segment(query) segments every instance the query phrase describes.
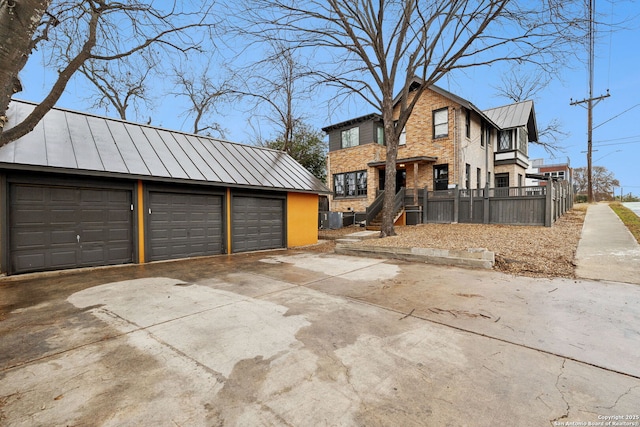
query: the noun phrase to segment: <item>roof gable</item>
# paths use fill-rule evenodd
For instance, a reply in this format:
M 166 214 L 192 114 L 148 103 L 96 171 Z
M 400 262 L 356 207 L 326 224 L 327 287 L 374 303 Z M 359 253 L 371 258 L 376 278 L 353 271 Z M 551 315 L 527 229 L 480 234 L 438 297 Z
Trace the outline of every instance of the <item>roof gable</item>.
M 357 124 L 363 123 L 369 121 L 382 121 L 382 116 L 377 113 L 371 113 L 366 115 L 355 118 L 338 123 L 327 126 L 321 129 L 326 133 L 339 129 L 344 128 L 351 127 Z
M 118 120 L 55 108 L 50 110 L 35 128 L 27 135 L 0 148 L 0 167 L 15 169 L 50 171 L 115 176 L 164 181 L 194 182 L 239 187 L 321 193 L 330 191 L 324 184 L 286 153 L 271 149 L 240 144 Z M 36 104 L 14 100 L 9 104 L 7 128 L 20 121 L 32 111 Z
M 499 126 L 481 110 L 469 101 L 444 89 L 435 85 L 431 85 L 425 90 L 430 90 L 454 102 L 463 107 L 476 113 L 486 121 L 498 129 Z M 418 77 L 414 77 L 410 86 L 410 90 L 423 84 L 423 80 Z M 401 99 L 402 92 L 395 97 L 394 102 L 395 106 Z
M 508 129 L 526 126 L 529 136 L 530 141 L 538 141 L 537 125 L 535 118 L 534 105 L 533 101 L 528 100 L 483 111 L 489 117 L 502 129 Z
M 431 85 L 427 89 L 437 93 L 442 96 L 454 102 L 467 109 L 475 112 L 487 122 L 497 128 L 499 127 L 481 110 L 469 101 L 443 89 L 435 85 Z M 344 128 L 367 121 L 374 120 L 382 120 L 382 116 L 377 113 L 373 113 L 348 120 L 335 124 L 330 125 L 322 129 L 326 133 L 330 132 L 334 130 Z M 423 80 L 415 76 L 410 84 L 410 91 L 414 90 L 418 86 L 422 85 Z M 394 107 L 401 99 L 402 92 L 393 99 Z

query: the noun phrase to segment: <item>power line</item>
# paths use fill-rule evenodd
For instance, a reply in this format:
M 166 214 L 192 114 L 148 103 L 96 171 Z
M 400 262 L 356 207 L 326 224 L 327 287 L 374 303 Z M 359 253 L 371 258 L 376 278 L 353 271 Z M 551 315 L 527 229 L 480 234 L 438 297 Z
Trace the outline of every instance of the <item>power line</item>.
M 625 113 L 638 106 L 640 106 L 640 103 L 639 103 L 616 115 L 595 126 L 592 128 L 595 129 L 611 121 Z
M 594 141 L 594 143 L 617 141 L 623 140 L 627 139 L 640 138 L 640 135 L 633 135 L 635 136 L 630 136 L 617 138 L 611 139 L 602 140 Z
M 597 147 L 613 146 L 622 145 L 636 144 L 640 143 L 640 139 L 636 141 L 622 142 L 616 143 L 602 144 L 598 144 Z

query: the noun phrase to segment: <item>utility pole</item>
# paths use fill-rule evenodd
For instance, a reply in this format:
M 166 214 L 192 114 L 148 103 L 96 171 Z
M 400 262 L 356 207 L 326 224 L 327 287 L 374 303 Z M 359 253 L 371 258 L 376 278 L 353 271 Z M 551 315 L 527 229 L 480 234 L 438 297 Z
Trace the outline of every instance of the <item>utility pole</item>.
M 578 101 L 570 100 L 570 105 L 576 105 L 587 104 L 588 119 L 587 146 L 587 178 L 588 182 L 587 189 L 587 202 L 592 204 L 593 198 L 592 165 L 592 150 L 593 118 L 593 107 L 598 104 L 601 100 L 610 96 L 608 88 L 606 95 L 602 95 L 598 97 L 593 97 L 594 63 L 595 37 L 595 25 L 593 15 L 595 11 L 595 0 L 590 0 L 589 5 L 589 59 L 588 63 L 589 71 L 589 93 L 588 98 Z

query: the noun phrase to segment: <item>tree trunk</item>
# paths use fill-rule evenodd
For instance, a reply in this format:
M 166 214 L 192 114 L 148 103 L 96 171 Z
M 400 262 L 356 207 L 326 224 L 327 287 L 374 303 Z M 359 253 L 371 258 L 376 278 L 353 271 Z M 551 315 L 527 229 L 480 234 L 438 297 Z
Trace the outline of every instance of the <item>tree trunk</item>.
M 91 51 L 96 42 L 96 30 L 100 12 L 93 10 L 88 27 L 88 37 L 78 54 L 73 58 L 63 70 L 59 71 L 58 78 L 51 88 L 48 94 L 34 109 L 24 120 L 7 131 L 0 133 L 0 147 L 5 145 L 20 138 L 33 130 L 47 112 L 53 108 L 65 89 L 67 84 L 73 75 L 91 55 Z
M 9 104 L 17 86 L 18 74 L 25 65 L 33 47 L 32 41 L 43 16 L 52 0 L 27 0 L 2 2 L 0 10 L 0 116 L 5 116 Z
M 394 125 L 393 114 L 393 106 L 390 98 L 387 104 L 383 110 L 383 118 L 386 148 L 385 175 L 385 183 L 383 203 L 383 212 L 381 230 L 381 237 L 392 236 L 396 235 L 394 228 L 394 201 L 396 193 L 396 164 L 399 138 L 399 133 Z

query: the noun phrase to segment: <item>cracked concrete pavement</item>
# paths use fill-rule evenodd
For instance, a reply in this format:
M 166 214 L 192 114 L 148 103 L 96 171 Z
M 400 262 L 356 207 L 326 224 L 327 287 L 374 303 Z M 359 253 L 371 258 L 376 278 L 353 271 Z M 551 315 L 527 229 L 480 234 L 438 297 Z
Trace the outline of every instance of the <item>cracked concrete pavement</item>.
M 55 425 L 125 425 L 210 426 L 214 425 L 451 426 L 533 426 L 607 422 L 611 417 L 630 416 L 625 422 L 640 424 L 636 417 L 640 412 L 640 286 L 603 281 L 514 277 L 495 272 L 298 251 L 275 251 L 252 254 L 1 279 L 0 289 L 0 425 L 14 426 Z

